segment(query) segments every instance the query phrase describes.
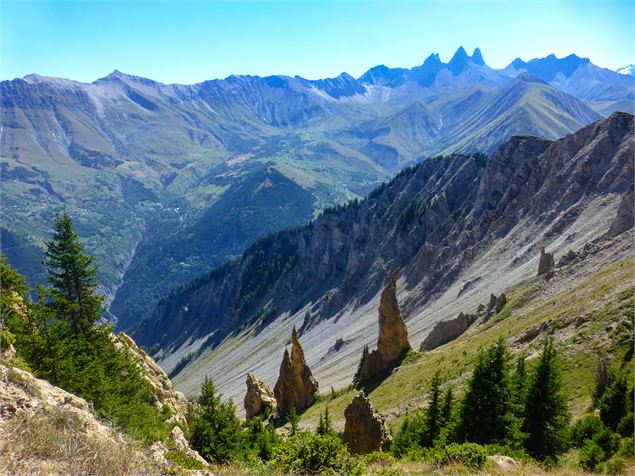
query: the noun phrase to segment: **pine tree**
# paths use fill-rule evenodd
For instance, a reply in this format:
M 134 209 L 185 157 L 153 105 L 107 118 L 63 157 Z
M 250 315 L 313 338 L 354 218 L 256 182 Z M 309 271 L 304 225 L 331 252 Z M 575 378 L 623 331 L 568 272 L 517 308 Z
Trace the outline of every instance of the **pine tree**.
M 327 406 L 323 414 L 320 414 L 319 421 L 316 433 L 320 435 L 324 435 L 333 434 L 334 432 L 328 406 Z
M 567 431 L 569 423 L 569 415 L 565 397 L 562 392 L 561 374 L 556 352 L 552 339 L 546 339 L 540 359 L 530 381 L 525 408 L 523 429 L 527 434 L 525 447 L 530 455 L 537 459 L 554 458 L 567 449 Z
M 440 371 L 437 370 L 431 381 L 429 403 L 425 413 L 425 428 L 421 443 L 422 447 L 431 447 L 435 439 L 439 436 L 442 425 L 441 389 L 440 388 L 441 382 Z
M 468 441 L 482 444 L 497 443 L 513 446 L 519 444 L 522 438 L 519 428 L 521 423 L 514 413 L 511 379 L 509 373 L 509 354 L 505 341 L 501 338 L 497 343 L 479 354 L 463 400 L 458 418 L 455 438 L 459 441 Z
M 524 414 L 529 380 L 526 367 L 526 356 L 524 352 L 517 357 L 515 372 L 512 377 L 512 390 L 514 407 L 514 411 L 518 418 L 524 418 Z
M 72 221 L 69 215 L 65 211 L 61 214 L 56 215 L 54 222 L 54 231 L 53 240 L 47 243 L 46 257 L 44 263 L 48 270 L 48 279 L 51 286 L 49 290 L 51 297 L 50 305 L 54 310 L 58 320 L 67 324 L 69 332 L 74 335 L 87 335 L 89 330 L 97 323 L 101 316 L 101 309 L 103 297 L 97 293 L 97 266 L 92 258 L 83 252 L 84 248 L 74 231 Z
M 599 399 L 597 405 L 602 421 L 613 430 L 616 430 L 620 421 L 627 411 L 628 387 L 625 377 L 621 374 L 603 393 Z
M 201 387 L 201 393 L 197 400 L 198 407 L 192 411 L 192 435 L 191 442 L 195 449 L 200 452 L 202 456 L 211 461 L 220 463 L 243 458 L 246 447 L 246 437 L 239 420 L 235 413 L 233 402 L 221 402 L 221 396 L 217 391 L 212 380 L 206 376 Z
M 354 387 L 358 387 L 360 383 L 359 380 L 360 375 L 365 363 L 366 359 L 368 358 L 369 352 L 368 345 L 364 345 L 362 355 L 356 372 L 353 379 L 353 383 Z

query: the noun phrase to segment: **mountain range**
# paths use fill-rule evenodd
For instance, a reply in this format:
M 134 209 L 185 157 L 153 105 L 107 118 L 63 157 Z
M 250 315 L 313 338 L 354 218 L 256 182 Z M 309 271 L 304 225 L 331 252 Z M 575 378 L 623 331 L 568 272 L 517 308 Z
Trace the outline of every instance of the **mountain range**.
M 572 55 L 558 60 L 554 55 L 525 62 L 518 58 L 501 71 L 488 67 L 478 48 L 470 55 L 461 47 L 446 64 L 435 53 L 413 69 L 376 66 L 357 78 L 344 73 L 337 77 L 311 81 L 297 76 L 234 76 L 191 85 L 166 84 L 116 71 L 92 83 L 34 75 L 0 83 L 1 111 L 0 169 L 2 174 L 2 248 L 11 262 L 34 282 L 43 281 L 37 270 L 54 212 L 67 208 L 91 251 L 102 264 L 100 275 L 111 311 L 123 329 L 135 326 L 163 296 L 223 263 L 240 257 L 249 244 L 268 234 L 309 221 L 328 206 L 362 197 L 404 167 L 439 154 L 483 152 L 491 154 L 514 134 L 529 134 L 553 140 L 619 110 L 633 112 L 633 77 L 597 67 L 587 59 Z

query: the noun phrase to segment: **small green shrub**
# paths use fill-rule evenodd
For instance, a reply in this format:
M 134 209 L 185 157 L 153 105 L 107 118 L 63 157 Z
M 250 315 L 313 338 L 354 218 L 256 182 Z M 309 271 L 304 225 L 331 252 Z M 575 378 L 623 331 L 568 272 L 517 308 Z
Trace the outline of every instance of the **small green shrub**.
M 485 448 L 479 444 L 471 443 L 465 443 L 461 444 L 453 443 L 439 450 L 435 455 L 435 464 L 442 465 L 460 464 L 473 469 L 479 469 L 483 467 L 487 458 L 487 453 Z
M 572 433 L 572 440 L 575 445 L 581 448 L 585 445 L 587 441 L 593 441 L 602 449 L 605 454 L 609 456 L 615 452 L 619 445 L 619 439 L 598 417 L 590 415 L 576 422 L 573 428 Z
M 284 473 L 301 474 L 319 474 L 331 472 L 348 474 L 359 471 L 353 459 L 339 436 L 333 434 L 323 435 L 314 435 L 307 433 L 299 433 L 280 443 L 273 449 L 273 456 L 271 463 L 275 469 Z
M 181 468 L 189 469 L 194 470 L 201 470 L 205 469 L 205 465 L 199 461 L 177 450 L 170 450 L 165 453 L 164 456 L 168 461 Z
M 605 469 L 608 474 L 613 475 L 618 475 L 626 473 L 626 466 L 623 460 L 618 458 L 614 458 L 606 463 Z
M 390 466 L 395 463 L 395 458 L 389 453 L 378 451 L 366 454 L 359 457 L 359 462 L 363 465 L 375 465 Z
M 602 462 L 606 459 L 606 455 L 603 449 L 593 440 L 586 440 L 581 449 L 579 459 L 579 464 L 585 471 L 596 472 L 600 469 Z

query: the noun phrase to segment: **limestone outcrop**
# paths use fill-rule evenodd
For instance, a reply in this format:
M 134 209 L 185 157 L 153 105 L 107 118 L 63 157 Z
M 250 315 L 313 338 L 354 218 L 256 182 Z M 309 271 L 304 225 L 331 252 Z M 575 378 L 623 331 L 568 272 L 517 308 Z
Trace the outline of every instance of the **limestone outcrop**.
M 400 310 L 396 295 L 396 284 L 399 277 L 399 268 L 392 273 L 389 283 L 381 293 L 379 309 L 379 337 L 377 343 L 377 348 L 370 353 L 359 373 L 358 382 L 363 384 L 399 361 L 411 348 L 408 338 L 407 328 Z
M 259 379 L 252 373 L 248 373 L 246 382 L 247 390 L 244 400 L 244 406 L 246 413 L 246 418 L 249 419 L 260 415 L 268 408 L 271 414 L 275 414 L 277 406 L 275 396 L 272 390 L 264 382 Z
M 63 410 L 74 416 L 82 424 L 82 431 L 94 435 L 98 435 L 110 439 L 114 438 L 110 428 L 100 423 L 91 412 L 87 401 L 51 384 L 45 380 L 35 378 L 32 374 L 15 367 L 10 368 L 0 364 L 0 422 L 13 417 L 22 412 L 32 415 L 40 411 Z
M 152 389 L 153 394 L 155 398 L 155 405 L 162 409 L 165 407 L 169 408 L 173 416 L 171 421 L 184 423 L 186 421 L 187 405 L 187 398 L 180 392 L 176 391 L 173 387 L 169 378 L 165 373 L 147 353 L 137 346 L 134 340 L 122 331 L 115 339 L 115 345 L 120 348 L 125 348 L 139 368 L 143 376 Z
M 301 411 L 307 408 L 315 402 L 318 392 L 318 383 L 313 377 L 310 369 L 305 360 L 304 353 L 298 339 L 296 328 L 293 327 L 291 342 L 292 346 L 290 354 L 286 348 L 280 368 L 279 378 L 274 388 L 274 393 L 277 404 L 278 414 L 281 416 L 286 416 L 291 408 Z
M 538 272 L 538 276 L 545 275 L 553 271 L 555 267 L 555 262 L 553 253 L 549 253 L 544 250 L 546 249 L 542 247 L 540 256 Z
M 369 453 L 375 451 L 386 451 L 389 449 L 392 439 L 387 427 L 384 416 L 379 413 L 374 411 L 370 402 L 363 392 L 360 392 L 352 401 L 345 410 L 345 428 L 342 436 L 352 454 L 358 454 Z
M 465 332 L 476 319 L 476 315 L 461 312 L 456 318 L 451 320 L 438 322 L 422 343 L 419 350 L 429 351 L 432 350 L 457 338 Z

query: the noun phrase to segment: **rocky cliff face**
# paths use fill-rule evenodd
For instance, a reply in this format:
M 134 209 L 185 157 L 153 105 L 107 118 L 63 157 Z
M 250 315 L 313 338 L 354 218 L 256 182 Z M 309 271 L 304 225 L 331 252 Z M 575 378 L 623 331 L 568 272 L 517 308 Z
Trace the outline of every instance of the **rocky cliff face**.
M 315 402 L 318 392 L 318 383 L 313 377 L 311 371 L 306 362 L 302 348 L 299 342 L 295 326 L 292 332 L 292 337 L 291 341 L 292 347 L 290 355 L 286 348 L 280 368 L 279 377 L 274 389 L 274 393 L 277 404 L 278 414 L 283 417 L 287 415 L 290 410 L 294 408 L 299 412 L 307 408 Z
M 358 383 L 363 384 L 399 362 L 411 348 L 406 327 L 397 301 L 396 292 L 397 280 L 399 276 L 398 268 L 392 274 L 389 282 L 381 295 L 379 309 L 379 337 L 377 343 L 377 348 L 370 353 L 365 361 L 358 378 Z
M 422 341 L 437 321 L 445 320 L 503 290 L 501 281 L 510 285 L 536 273 L 540 248 L 565 251 L 605 235 L 615 218 L 621 197 L 630 187 L 633 176 L 633 115 L 618 113 L 556 141 L 518 135 L 501 146 L 486 163 L 464 155 L 430 159 L 402 173 L 363 201 L 328 211 L 308 225 L 274 235 L 251 246 L 242 259 L 212 273 L 158 305 L 153 314 L 139 328 L 134 336 L 147 346 L 159 342 L 161 364 L 170 370 L 183 356 L 193 353 L 198 372 L 174 379 L 187 392 L 195 392 L 204 371 L 209 371 L 226 395 L 242 399 L 244 390 L 241 376 L 258 366 L 261 378 L 272 384 L 279 370 L 270 349 L 283 349 L 291 325 L 302 325 L 309 310 L 311 324 L 302 327 L 308 362 L 324 384 L 348 385 L 364 344 L 374 344 L 377 334 L 376 310 L 386 273 L 399 266 L 403 271 L 397 291 L 411 340 Z M 248 342 L 220 355 L 214 349 L 239 328 L 251 333 Z M 222 371 L 199 365 L 210 353 L 223 360 Z M 335 352 L 326 355 L 338 338 L 346 343 Z

